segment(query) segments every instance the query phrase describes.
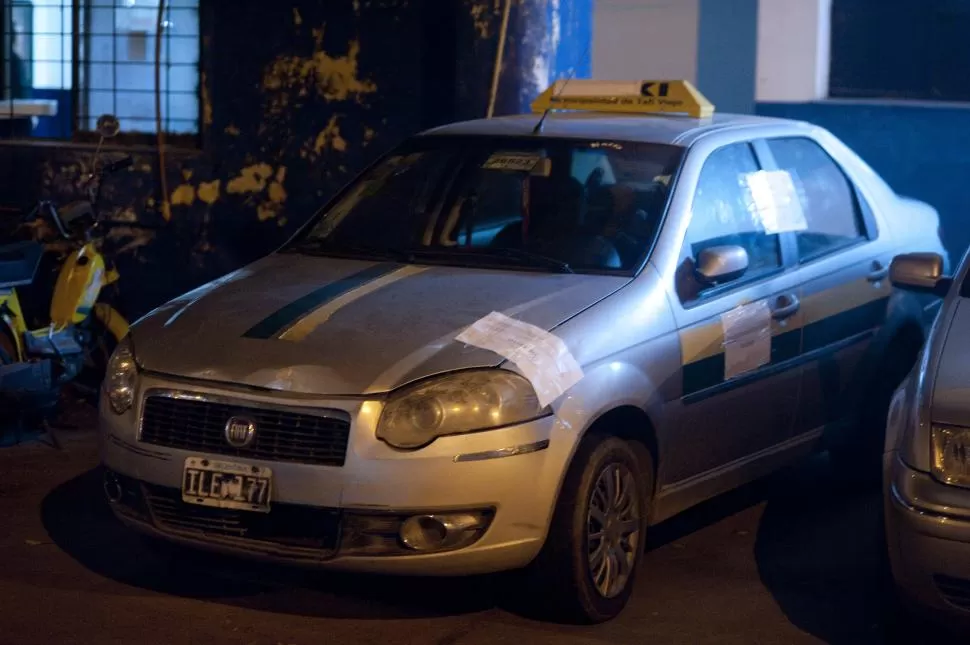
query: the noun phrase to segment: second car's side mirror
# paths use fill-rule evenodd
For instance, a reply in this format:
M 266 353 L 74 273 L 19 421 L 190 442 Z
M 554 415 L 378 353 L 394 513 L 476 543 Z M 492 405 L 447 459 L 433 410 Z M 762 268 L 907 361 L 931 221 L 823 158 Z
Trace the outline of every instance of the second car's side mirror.
M 747 270 L 749 266 L 749 258 L 746 249 L 740 246 L 732 245 L 712 247 L 702 250 L 697 257 L 695 265 L 695 272 L 698 279 L 706 285 L 717 285 L 740 278 Z
M 942 256 L 936 253 L 910 253 L 897 256 L 892 260 L 890 268 L 890 281 L 894 286 L 907 291 L 940 295 L 945 295 L 950 285 L 950 279 L 944 275 L 944 260 Z

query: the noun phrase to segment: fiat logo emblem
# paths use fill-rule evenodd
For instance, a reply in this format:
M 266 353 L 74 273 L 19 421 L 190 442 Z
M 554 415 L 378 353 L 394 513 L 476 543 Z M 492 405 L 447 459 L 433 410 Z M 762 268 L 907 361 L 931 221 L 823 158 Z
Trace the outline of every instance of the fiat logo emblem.
M 243 417 L 233 416 L 227 422 L 224 429 L 225 439 L 230 446 L 237 448 L 245 448 L 251 445 L 255 441 L 257 427 L 254 421 L 251 419 Z

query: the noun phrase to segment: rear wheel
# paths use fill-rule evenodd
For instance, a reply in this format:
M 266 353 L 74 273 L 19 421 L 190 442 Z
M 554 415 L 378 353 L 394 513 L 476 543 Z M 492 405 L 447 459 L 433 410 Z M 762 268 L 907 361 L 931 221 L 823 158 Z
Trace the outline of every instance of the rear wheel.
M 874 382 L 866 391 L 865 397 L 861 402 L 861 409 L 857 423 L 846 436 L 836 438 L 829 447 L 830 458 L 839 477 L 850 483 L 868 488 L 877 486 L 881 480 L 881 469 L 889 408 L 896 390 L 903 381 L 915 363 L 921 344 L 921 339 L 906 337 L 890 344 L 886 351 L 886 360 L 882 365 Z
M 526 573 L 530 598 L 542 605 L 540 610 L 549 617 L 570 622 L 598 623 L 611 619 L 620 613 L 629 600 L 644 549 L 649 484 L 652 477 L 628 443 L 618 438 L 589 435 L 583 439 L 563 484 L 545 545 Z

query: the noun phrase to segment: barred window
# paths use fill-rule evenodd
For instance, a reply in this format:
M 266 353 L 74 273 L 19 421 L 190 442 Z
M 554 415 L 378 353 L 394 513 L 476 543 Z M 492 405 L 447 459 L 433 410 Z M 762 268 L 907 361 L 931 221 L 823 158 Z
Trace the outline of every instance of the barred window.
M 84 139 L 90 136 L 99 115 L 109 113 L 118 116 L 125 134 L 155 135 L 159 116 L 164 133 L 194 139 L 200 130 L 200 69 L 201 49 L 199 0 L 165 0 L 160 39 L 157 44 L 159 0 L 0 0 L 3 10 L 2 81 L 3 99 L 0 103 L 0 138 Z M 159 44 L 159 104 L 156 111 L 156 48 Z

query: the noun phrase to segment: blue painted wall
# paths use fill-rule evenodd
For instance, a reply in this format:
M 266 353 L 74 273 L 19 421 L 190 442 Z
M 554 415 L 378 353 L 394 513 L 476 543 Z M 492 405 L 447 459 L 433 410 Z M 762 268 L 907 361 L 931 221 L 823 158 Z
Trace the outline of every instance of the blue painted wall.
M 591 71 L 592 15 L 592 0 L 529 0 L 511 4 L 507 39 L 504 46 L 502 68 L 495 109 L 495 116 L 530 112 L 531 101 L 553 81 L 563 78 L 589 78 Z M 471 44 L 460 49 L 457 64 L 458 87 L 456 120 L 479 118 L 485 116 L 499 40 L 503 3 L 486 0 L 464 0 L 469 6 L 475 19 L 464 27 L 469 33 L 459 32 L 459 41 Z
M 970 109 L 943 105 L 892 103 L 853 103 L 830 101 L 804 104 L 761 103 L 756 107 L 759 114 L 804 120 L 825 127 L 860 154 L 898 193 L 928 202 L 939 210 L 944 230 L 944 241 L 954 260 L 958 259 L 970 244 L 970 227 L 968 223 L 970 206 Z
M 720 112 L 749 113 L 754 112 L 756 81 L 758 0 L 700 0 L 699 6 L 697 84 Z
M 842 98 L 902 98 L 970 101 L 970 40 L 966 36 L 970 29 L 970 2 L 962 0 L 834 0 L 832 11 L 832 36 L 830 96 Z

